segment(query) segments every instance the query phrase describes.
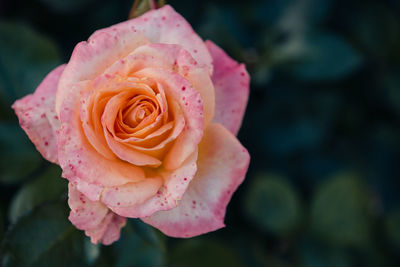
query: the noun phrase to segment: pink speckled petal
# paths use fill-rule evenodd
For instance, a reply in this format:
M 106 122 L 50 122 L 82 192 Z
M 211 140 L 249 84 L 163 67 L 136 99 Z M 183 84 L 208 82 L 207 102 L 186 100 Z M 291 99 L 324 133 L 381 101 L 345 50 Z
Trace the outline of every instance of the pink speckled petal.
M 211 41 L 206 41 L 206 44 L 213 58 L 214 70 L 212 78 L 215 89 L 215 114 L 212 122 L 214 122 L 223 124 L 226 128 L 236 135 L 240 128 L 248 100 L 249 92 L 249 86 L 250 78 L 245 68 L 244 64 L 239 64 L 231 58 L 220 48 Z
M 105 218 L 109 210 L 105 205 L 100 202 L 94 202 L 89 200 L 86 196 L 76 189 L 75 185 L 69 182 L 69 196 L 68 203 L 71 209 L 69 218 L 72 223 L 79 229 L 84 230 L 92 229 L 99 225 L 101 221 Z
M 79 191 L 77 189 L 72 183 L 69 183 L 69 196 L 68 203 L 71 209 L 69 220 L 79 229 L 85 231 L 85 234 L 91 238 L 91 242 L 95 244 L 99 241 L 106 245 L 109 245 L 118 239 L 120 234 L 120 230 L 125 224 L 126 218 L 120 216 L 110 211 L 103 203 L 96 201 L 92 201 Z
M 178 202 L 184 194 L 190 182 L 193 178 L 197 170 L 197 166 L 196 164 L 198 153 L 196 150 L 182 165 L 181 167 L 173 171 L 163 171 L 159 173 L 163 178 L 165 182 L 162 188 L 160 188 L 156 194 L 145 202 L 127 207 L 109 207 L 116 213 L 125 217 L 136 218 L 147 217 L 160 210 L 168 210 L 176 207 Z
M 232 133 L 219 124 L 212 123 L 207 128 L 200 146 L 198 164 L 198 170 L 183 197 L 176 208 L 166 211 L 161 211 L 157 212 L 150 217 L 142 218 L 143 221 L 157 228 L 167 235 L 175 237 L 190 237 L 216 230 L 224 226 L 224 218 L 227 205 L 233 193 L 244 179 L 249 163 L 249 155 L 247 151 L 239 142 Z
M 21 126 L 35 145 L 37 149 L 42 155 L 46 159 L 54 163 L 58 163 L 56 131 L 59 129 L 59 119 L 55 112 L 55 101 L 58 82 L 60 77 L 64 70 L 65 65 L 61 65 L 48 74 L 33 94 L 28 95 L 14 103 L 12 107 L 18 117 Z
M 104 245 L 109 245 L 118 240 L 120 236 L 121 229 L 126 223 L 126 218 L 112 213 L 113 215 L 112 219 L 107 228 L 100 242 Z
M 64 100 L 60 116 L 60 120 L 62 124 L 58 138 L 58 152 L 60 165 L 63 170 L 63 176 L 72 182 L 79 178 L 87 183 L 105 187 L 121 185 L 131 182 L 136 182 L 141 180 L 145 177 L 143 169 L 128 163 L 118 160 L 110 160 L 105 158 L 94 149 L 86 139 L 81 126 L 79 100 L 80 102 L 80 93 L 76 94 L 75 91 L 79 92 L 85 88 L 85 81 L 75 85 L 81 88 L 73 88 Z
M 162 6 L 162 8 L 150 11 L 139 17 L 120 24 L 117 26 L 126 27 L 134 26 L 138 31 L 142 32 L 151 43 L 174 44 L 179 44 L 192 55 L 192 56 L 199 64 L 207 67 L 210 75 L 212 72 L 212 59 L 210 54 L 202 39 L 194 31 L 188 22 L 169 5 Z
M 159 189 L 162 185 L 163 181 L 161 177 L 156 178 L 147 178 L 139 182 L 135 183 L 130 183 L 120 186 L 105 188 L 102 194 L 101 201 L 109 207 L 127 207 L 145 202 L 148 199 L 156 194 Z
M 70 182 L 74 184 L 78 190 L 82 193 L 88 198 L 92 201 L 99 201 L 100 197 L 101 194 L 104 188 L 105 187 L 94 184 L 88 183 L 83 180 L 76 178 L 74 179 L 70 179 Z
M 85 230 L 85 232 L 86 236 L 90 237 L 92 243 L 95 244 L 96 244 L 103 239 L 102 238 L 107 230 L 107 229 L 111 222 L 114 216 L 114 213 L 110 212 L 109 212 L 100 223 L 96 227 L 89 229 Z

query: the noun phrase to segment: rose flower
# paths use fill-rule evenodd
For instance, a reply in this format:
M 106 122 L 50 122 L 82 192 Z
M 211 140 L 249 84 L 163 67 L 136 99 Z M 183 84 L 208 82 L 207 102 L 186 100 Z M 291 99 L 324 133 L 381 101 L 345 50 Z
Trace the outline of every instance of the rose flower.
M 168 5 L 156 10 L 152 10 L 137 18 L 95 32 L 88 40 L 77 45 L 68 63 L 58 67 L 45 78 L 34 93 L 15 102 L 13 106 L 22 127 L 44 158 L 60 165 L 63 171 L 62 176 L 69 181 L 69 205 L 71 209 L 69 219 L 79 229 L 84 230 L 94 243 L 110 244 L 118 239 L 126 218 L 139 218 L 172 237 L 192 237 L 223 227 L 226 207 L 233 193 L 244 179 L 249 163 L 249 154 L 235 137 L 241 124 L 249 93 L 249 76 L 244 67 L 233 60 L 222 50 L 210 41 L 203 42 L 183 18 Z

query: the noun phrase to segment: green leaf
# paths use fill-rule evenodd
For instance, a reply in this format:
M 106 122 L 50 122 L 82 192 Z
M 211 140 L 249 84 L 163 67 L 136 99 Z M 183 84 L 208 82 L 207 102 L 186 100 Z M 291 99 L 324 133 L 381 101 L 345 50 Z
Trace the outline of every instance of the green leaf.
M 139 219 L 132 219 L 131 218 L 130 223 L 135 232 L 140 236 L 143 241 L 155 246 L 159 247 L 160 249 L 165 250 L 165 246 L 164 241 L 161 237 L 165 236 L 164 235 L 160 235 L 156 230 L 147 224 L 143 222 Z
M 0 124 L 0 151 L 4 151 L 0 155 L 0 167 L 1 171 L 0 182 L 6 184 L 10 184 L 19 182 L 25 179 L 43 163 L 42 157 L 36 150 L 34 146 L 20 127 L 9 123 Z
M 27 216 L 26 216 L 11 227 L 6 236 L 4 244 L 6 253 L 3 259 L 2 265 L 6 267 L 11 266 L 15 267 L 24 266 L 52 267 L 55 266 L 86 266 L 82 261 L 83 257 L 83 234 L 72 225 L 67 218 L 69 210 L 65 200 L 63 203 L 57 203 L 47 204 L 35 210 Z
M 370 220 L 368 212 L 368 196 L 366 190 L 356 174 L 350 173 L 344 173 L 336 176 L 325 183 L 319 188 L 314 198 L 311 209 L 311 225 L 314 233 L 324 240 L 333 245 L 342 246 L 348 246 L 362 248 L 366 247 L 370 241 Z
M 10 206 L 9 214 L 9 218 L 12 223 L 15 223 L 20 217 L 29 212 L 41 204 L 59 199 L 67 189 L 67 181 L 61 177 L 61 170 L 57 165 L 52 165 L 36 179 L 23 186 L 18 192 L 15 196 Z
M 337 249 L 331 248 L 309 241 L 302 243 L 300 248 L 302 253 L 300 254 L 302 265 L 300 266 L 309 267 L 349 267 L 354 266 L 348 253 L 344 250 Z
M 245 208 L 248 215 L 253 222 L 263 229 L 278 234 L 286 234 L 295 229 L 295 227 L 299 224 L 301 217 L 301 210 L 299 197 L 292 186 L 285 180 L 281 177 L 273 174 L 259 174 L 251 184 L 246 196 Z
M 194 238 L 195 239 L 184 240 L 180 240 L 178 244 L 168 253 L 169 259 L 171 266 L 176 266 L 205 267 L 203 266 L 212 267 L 224 266 L 235 267 L 244 266 L 241 259 L 239 258 L 237 254 L 230 246 L 219 241 L 202 239 Z
M 122 229 L 121 238 L 112 248 L 115 256 L 115 261 L 114 266 L 119 267 L 126 267 L 130 266 L 141 267 L 148 267 L 165 266 L 165 261 L 164 244 L 156 236 L 153 229 L 149 226 L 143 223 L 129 219 L 127 225 Z M 150 239 L 146 238 L 142 238 L 142 232 L 145 232 L 145 236 L 152 236 Z M 137 224 L 141 224 L 139 233 L 138 231 Z
M 292 38 L 285 44 L 276 50 L 273 60 L 280 65 L 284 69 L 288 70 L 291 74 L 299 79 L 307 81 L 312 81 L 335 80 L 344 78 L 356 70 L 361 64 L 362 60 L 360 54 L 355 50 L 342 38 L 333 34 L 323 33 L 309 35 L 304 37 L 297 35 Z
M 5 109 L 9 112 L 11 112 L 10 106 L 15 100 L 33 92 L 47 73 L 60 64 L 60 57 L 57 47 L 47 38 L 41 35 L 27 26 L 22 24 L 18 24 L 2 21 L 0 25 L 0 100 L 3 107 L 0 109 Z
M 330 0 L 321 1 L 317 0 L 303 0 L 299 1 L 295 1 L 289 5 L 274 26 L 279 30 L 277 31 L 286 34 L 302 34 L 308 31 L 312 31 L 314 24 L 315 24 L 324 19 L 326 19 L 326 14 L 331 4 Z

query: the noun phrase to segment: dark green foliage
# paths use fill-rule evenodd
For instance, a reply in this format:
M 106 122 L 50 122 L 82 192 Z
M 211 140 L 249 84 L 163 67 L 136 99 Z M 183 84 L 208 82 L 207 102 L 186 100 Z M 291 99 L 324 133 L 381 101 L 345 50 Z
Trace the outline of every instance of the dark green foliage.
M 0 155 L 0 167 L 1 171 L 0 176 L 0 183 L 7 184 L 12 184 L 17 183 L 29 178 L 29 174 L 38 169 L 43 162 L 40 153 L 36 151 L 35 147 L 30 141 L 24 132 L 14 120 L 14 123 L 10 123 L 0 122 L 0 148 L 2 152 Z
M 77 266 L 83 257 L 82 238 L 82 234 L 72 226 L 67 219 L 67 214 L 68 207 L 65 201 L 61 203 L 50 204 L 40 207 L 10 227 L 4 244 L 5 250 L 5 254 L 3 257 L 3 262 L 4 266 Z
M 361 247 L 368 246 L 370 239 L 370 221 L 368 217 L 368 202 L 367 193 L 363 185 L 353 173 L 336 176 L 332 179 L 325 182 L 317 191 L 312 203 L 311 210 L 311 226 L 313 230 L 320 238 L 325 239 L 334 245 L 343 246 L 350 246 Z
M 240 267 L 244 265 L 240 258 L 230 246 L 229 244 L 210 240 L 206 240 L 201 238 L 193 238 L 193 239 L 181 241 L 180 243 L 175 246 L 173 250 L 168 253 L 170 253 L 169 257 L 171 262 L 175 266 L 182 266 L 180 267 L 189 266 L 195 267 L 210 266 L 223 266 Z
M 32 210 L 38 206 L 42 205 L 44 203 L 53 201 L 58 199 L 64 194 L 66 194 L 67 185 L 67 181 L 61 178 L 61 168 L 55 165 L 51 165 L 42 173 L 34 180 L 24 185 L 15 195 L 10 205 L 9 210 L 9 218 L 11 223 L 17 222 L 19 218 L 28 213 Z
M 291 185 L 281 177 L 273 175 L 258 175 L 251 183 L 245 201 L 246 211 L 251 221 L 252 221 L 262 229 L 279 234 L 285 234 L 290 232 L 297 226 L 301 219 L 301 205 L 300 200 Z

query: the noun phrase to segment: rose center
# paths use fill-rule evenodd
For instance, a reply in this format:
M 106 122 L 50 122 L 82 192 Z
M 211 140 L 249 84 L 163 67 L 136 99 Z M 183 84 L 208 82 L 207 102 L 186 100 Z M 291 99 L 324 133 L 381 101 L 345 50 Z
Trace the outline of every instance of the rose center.
M 127 106 L 122 112 L 123 116 L 123 123 L 132 128 L 133 128 L 146 121 L 146 118 L 152 114 L 156 115 L 157 114 L 153 114 L 159 110 L 156 106 L 155 108 L 156 103 L 154 103 L 151 99 L 142 96 L 138 97 L 135 97 L 128 101 Z

